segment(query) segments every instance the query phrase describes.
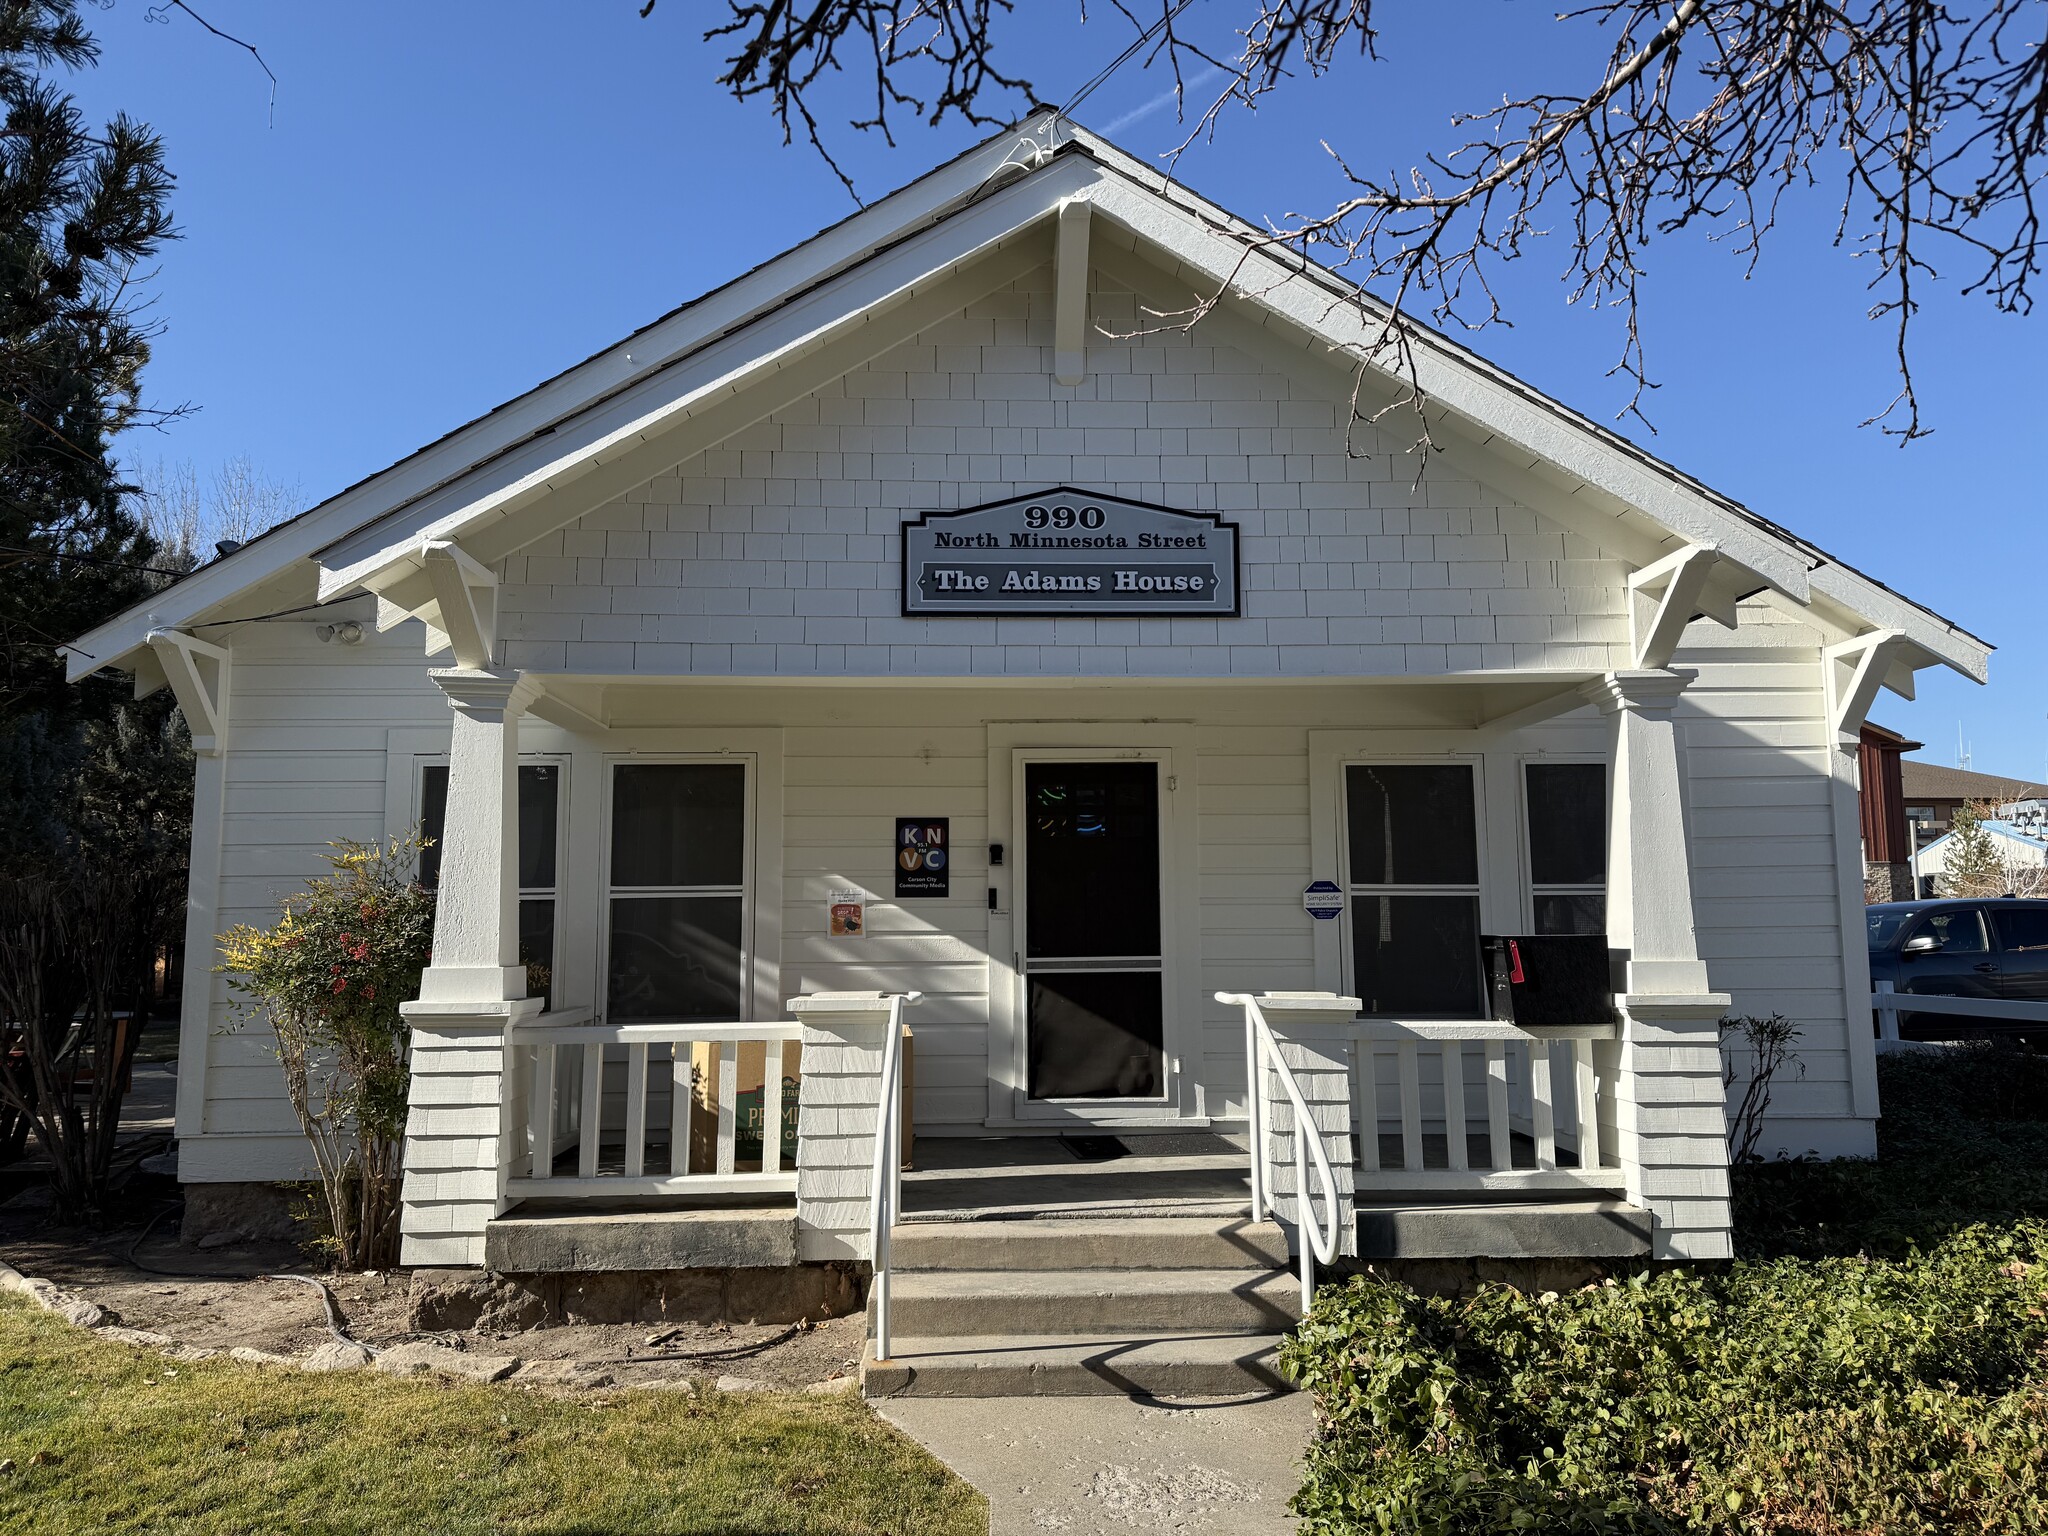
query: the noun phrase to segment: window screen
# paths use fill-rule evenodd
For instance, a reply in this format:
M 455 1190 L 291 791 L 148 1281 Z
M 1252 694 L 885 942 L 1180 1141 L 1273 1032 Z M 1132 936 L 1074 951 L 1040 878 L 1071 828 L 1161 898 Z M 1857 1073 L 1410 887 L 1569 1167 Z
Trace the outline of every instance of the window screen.
M 1479 943 L 1478 843 L 1474 769 L 1468 764 L 1353 765 L 1346 767 L 1346 806 L 1353 985 L 1369 1014 L 1478 1017 L 1483 1013 Z
M 1605 932 L 1606 768 L 1600 763 L 1531 762 L 1525 766 L 1525 801 L 1534 929 L 1540 935 L 1596 935 Z
M 608 949 L 606 960 L 606 1017 L 614 1022 L 731 1022 L 743 1018 L 745 945 L 746 769 L 742 763 L 621 764 L 614 768 L 612 788 Z

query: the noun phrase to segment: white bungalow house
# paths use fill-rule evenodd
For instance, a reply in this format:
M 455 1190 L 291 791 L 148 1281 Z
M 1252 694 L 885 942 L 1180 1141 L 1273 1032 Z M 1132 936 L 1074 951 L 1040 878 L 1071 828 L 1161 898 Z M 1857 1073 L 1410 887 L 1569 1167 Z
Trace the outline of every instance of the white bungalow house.
M 1876 692 L 1938 665 L 1983 679 L 1987 644 L 1442 338 L 1423 337 L 1413 360 L 1438 452 L 1418 463 L 1411 424 L 1353 418 L 1373 310 L 1341 278 L 1261 245 L 1256 229 L 1073 124 L 1044 112 L 177 583 L 71 646 L 74 676 L 113 666 L 178 693 L 199 753 L 177 1137 L 185 1181 L 281 1181 L 309 1171 L 274 1062 L 254 1034 L 223 1034 L 224 985 L 200 960 L 226 925 L 267 919 L 335 837 L 378 838 L 426 819 L 439 834 L 436 950 L 418 1002 L 403 1227 L 408 1264 L 540 1269 L 601 1262 L 550 1225 L 600 1201 L 613 1233 L 683 1210 L 658 1263 L 849 1263 L 893 1275 L 870 1385 L 1189 1383 L 1291 1314 L 1290 1262 L 1511 1252 L 1715 1259 L 1731 1252 L 1720 1018 L 1781 1011 L 1801 1023 L 1799 1070 L 1778 1083 L 1765 1149 L 1870 1154 L 1877 1109 L 1855 784 L 1858 731 Z M 1530 990 L 1571 962 L 1571 1006 L 1530 1011 Z M 1159 319 L 1221 289 L 1224 300 L 1190 329 Z M 1159 1342 L 1178 1328 L 1225 1339 L 1208 1354 Z M 892 1171 L 906 1110 L 917 1135 L 908 1175 Z M 1368 367 L 1367 410 L 1406 387 Z

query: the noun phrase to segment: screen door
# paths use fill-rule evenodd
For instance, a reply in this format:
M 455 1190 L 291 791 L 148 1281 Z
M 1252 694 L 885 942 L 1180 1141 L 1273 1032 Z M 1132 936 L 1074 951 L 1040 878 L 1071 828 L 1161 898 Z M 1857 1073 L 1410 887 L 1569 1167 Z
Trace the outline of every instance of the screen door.
M 1160 1099 L 1165 1095 L 1158 764 L 1151 762 L 1025 763 L 1025 948 L 1022 956 L 1026 997 L 1027 1091 L 1032 1100 Z

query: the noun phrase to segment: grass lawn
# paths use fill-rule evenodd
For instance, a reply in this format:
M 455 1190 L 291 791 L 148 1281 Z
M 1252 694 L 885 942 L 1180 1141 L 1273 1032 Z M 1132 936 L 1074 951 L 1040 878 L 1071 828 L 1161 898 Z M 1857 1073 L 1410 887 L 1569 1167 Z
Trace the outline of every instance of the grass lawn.
M 0 1456 L 16 1466 L 0 1478 L 0 1532 L 58 1536 L 73 1532 L 377 1532 L 730 1533 L 734 1536 L 882 1533 L 906 1536 L 968 1536 L 988 1529 L 984 1499 L 852 1399 L 627 1392 L 569 1401 L 498 1388 L 448 1387 L 363 1373 L 314 1377 L 221 1361 L 178 1365 L 149 1350 L 103 1342 L 10 1299 L 0 1301 Z

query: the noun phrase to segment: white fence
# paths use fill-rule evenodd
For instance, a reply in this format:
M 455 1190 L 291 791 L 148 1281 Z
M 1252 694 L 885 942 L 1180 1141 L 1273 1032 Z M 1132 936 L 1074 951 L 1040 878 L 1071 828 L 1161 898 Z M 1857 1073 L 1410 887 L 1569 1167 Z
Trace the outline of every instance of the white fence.
M 794 1023 L 628 1024 L 553 1023 L 515 1027 L 507 1036 L 507 1075 L 522 1087 L 524 1137 L 506 1193 L 514 1199 L 795 1193 L 796 1147 L 783 1130 L 785 1076 L 798 1072 L 801 1026 Z M 740 1167 L 739 1083 L 742 1050 L 759 1051 L 761 1105 L 758 1167 Z M 618 1114 L 607 1115 L 607 1054 L 616 1070 L 623 1055 L 623 1103 Z M 692 1159 L 693 1142 L 709 1145 L 706 1157 Z M 573 1171 L 561 1167 L 573 1147 Z M 690 1171 L 699 1159 L 710 1166 Z
M 1528 1030 L 1506 1022 L 1400 1022 L 1360 1020 L 1353 1046 L 1353 1129 L 1358 1152 L 1357 1189 L 1449 1192 L 1580 1189 L 1621 1190 L 1626 1184 L 1618 1153 L 1614 1100 L 1620 1062 L 1616 1025 L 1601 1024 Z
M 1988 1025 L 2034 1025 L 2048 1031 L 2048 1001 L 2013 1000 L 1936 994 L 1898 993 L 1889 981 L 1878 981 L 1873 988 L 1872 1004 L 1877 1016 L 1878 1047 L 1880 1051 L 1910 1047 L 1921 1043 L 1901 1039 L 1899 1020 L 1901 1014 L 1930 1014 L 1963 1018 Z

